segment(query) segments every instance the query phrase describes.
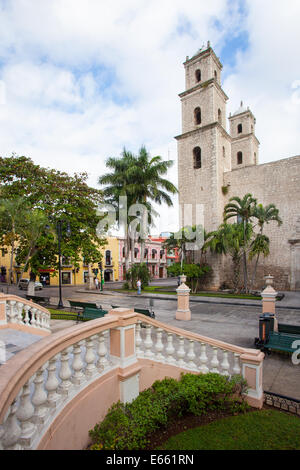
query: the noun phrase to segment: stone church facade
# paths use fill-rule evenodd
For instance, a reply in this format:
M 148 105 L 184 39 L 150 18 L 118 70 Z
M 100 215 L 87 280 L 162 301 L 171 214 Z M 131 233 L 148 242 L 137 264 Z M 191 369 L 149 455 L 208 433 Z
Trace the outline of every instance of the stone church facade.
M 255 134 L 256 119 L 250 109 L 244 107 L 242 102 L 240 107 L 234 114 L 229 116 L 229 131 L 226 130 L 226 104 L 228 98 L 221 85 L 222 65 L 209 43 L 191 58 L 186 57 L 185 66 L 186 90 L 179 95 L 182 106 L 182 134 L 176 137 L 178 148 L 178 174 L 179 202 L 181 209 L 186 204 L 193 205 L 194 215 L 198 204 L 204 207 L 204 224 L 206 231 L 216 230 L 223 221 L 224 207 L 232 196 L 242 197 L 249 192 L 263 205 L 274 203 L 279 210 L 279 214 L 283 222 L 279 228 L 276 222 L 271 222 L 264 227 L 264 232 L 270 239 L 270 255 L 265 258 L 261 257 L 254 287 L 259 289 L 264 286 L 264 276 L 270 274 L 274 276 L 276 288 L 282 290 L 300 290 L 300 155 L 269 163 L 259 164 L 259 142 Z M 231 272 L 230 259 L 208 255 L 213 268 L 213 273 L 209 282 L 211 288 L 219 288 L 224 282 L 230 284 Z

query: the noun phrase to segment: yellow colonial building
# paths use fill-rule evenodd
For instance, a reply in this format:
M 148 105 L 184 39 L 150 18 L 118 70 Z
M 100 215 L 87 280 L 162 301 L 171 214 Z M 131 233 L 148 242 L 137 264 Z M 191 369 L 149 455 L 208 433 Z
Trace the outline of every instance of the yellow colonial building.
M 119 280 L 119 241 L 117 237 L 106 237 L 107 244 L 101 248 L 102 258 L 99 263 L 95 263 L 92 267 L 93 273 L 100 281 L 100 262 L 102 263 L 102 275 L 105 282 L 115 281 Z M 62 255 L 62 285 L 82 285 L 87 282 L 88 274 L 88 267 L 83 258 L 79 267 L 76 268 L 71 264 Z M 41 269 L 37 278 L 41 282 L 45 285 L 50 285 L 54 286 L 59 285 L 59 278 L 58 273 L 53 269 Z M 7 282 L 8 280 L 10 261 L 10 250 L 7 254 L 4 248 L 0 249 L 0 282 Z M 14 283 L 18 282 L 22 271 L 22 266 L 17 266 L 14 259 L 13 268 L 13 275 Z M 22 278 L 29 278 L 29 272 L 25 272 Z

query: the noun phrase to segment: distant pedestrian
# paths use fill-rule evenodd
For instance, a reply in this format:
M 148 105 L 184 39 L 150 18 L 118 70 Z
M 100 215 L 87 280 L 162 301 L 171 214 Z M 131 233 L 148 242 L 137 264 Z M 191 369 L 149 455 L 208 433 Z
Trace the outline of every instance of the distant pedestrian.
M 178 277 L 178 281 L 177 279 L 178 286 L 180 286 L 180 280 L 181 282 L 180 277 L 179 275 Z
M 96 290 L 98 290 L 99 286 L 99 281 L 97 277 L 96 277 L 94 281 L 95 283 Z
M 141 293 L 141 283 L 140 278 L 137 282 L 137 287 L 138 291 L 137 294 L 140 295 Z

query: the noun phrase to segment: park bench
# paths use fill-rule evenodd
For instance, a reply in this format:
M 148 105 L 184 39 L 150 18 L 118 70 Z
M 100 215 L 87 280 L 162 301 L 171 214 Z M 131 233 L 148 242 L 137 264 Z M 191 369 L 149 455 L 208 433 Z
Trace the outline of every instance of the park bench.
M 77 321 L 83 321 L 83 322 L 96 319 L 99 318 L 104 317 L 104 315 L 108 313 L 108 311 L 97 308 L 95 308 L 85 307 L 83 311 L 83 312 L 78 313 L 77 317 Z
M 279 323 L 278 326 L 278 332 L 280 333 L 284 333 L 298 335 L 300 336 L 300 325 L 294 325 Z
M 70 304 L 71 307 L 76 309 L 79 308 L 82 310 L 83 309 L 87 308 L 102 309 L 101 305 L 94 303 L 84 302 L 80 301 L 68 300 Z
M 50 302 L 50 297 L 40 296 L 30 295 L 26 294 L 26 298 L 27 300 L 31 300 L 36 303 L 43 305 L 48 305 Z
M 300 340 L 300 335 L 296 335 L 279 332 L 271 332 L 270 331 L 268 340 L 264 345 L 264 350 L 267 350 L 268 353 L 270 349 L 273 350 L 283 351 L 291 353 L 295 352 L 296 349 L 292 347 L 293 342 L 296 340 Z
M 155 318 L 155 316 L 154 312 L 148 309 L 146 309 L 134 308 L 134 312 L 143 314 L 150 317 L 151 318 Z M 112 305 L 113 310 L 115 308 L 120 308 L 117 306 Z

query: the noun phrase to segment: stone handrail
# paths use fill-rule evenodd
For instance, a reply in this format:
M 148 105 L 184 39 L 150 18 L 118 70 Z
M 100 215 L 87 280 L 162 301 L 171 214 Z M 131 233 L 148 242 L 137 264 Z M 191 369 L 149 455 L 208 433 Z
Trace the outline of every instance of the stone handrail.
M 81 403 L 80 408 L 83 409 L 83 396 L 96 398 L 96 402 L 87 408 L 93 415 L 85 429 L 81 419 L 80 428 L 87 438 L 89 429 L 97 422 L 96 410 L 99 406 L 99 396 L 103 402 L 106 391 L 113 382 L 112 393 L 107 393 L 105 409 L 119 399 L 125 402 L 135 397 L 145 386 L 145 377 L 155 380 L 155 370 L 168 376 L 178 375 L 179 371 L 189 371 L 195 373 L 217 372 L 225 375 L 242 374 L 246 379 L 250 378 L 250 398 L 255 406 L 262 406 L 261 368 L 264 355 L 260 351 L 241 348 L 176 328 L 136 313 L 132 309 L 113 309 L 103 318 L 77 325 L 43 338 L 12 358 L 0 368 L 0 449 L 25 449 L 48 448 L 51 442 L 55 449 L 54 428 L 52 423 L 63 422 L 61 417 L 75 407 L 76 400 Z M 70 438 L 70 433 L 64 431 L 55 445 L 62 445 L 62 439 Z M 99 395 L 93 395 L 96 385 L 102 388 Z M 233 365 L 231 371 L 228 356 L 231 352 L 233 359 Z M 217 355 L 221 350 L 223 356 L 220 364 Z M 173 340 L 178 342 L 175 348 Z
M 50 327 L 50 312 L 45 308 L 33 302 L 14 295 L 10 295 L 0 294 L 0 328 L 10 327 L 40 334 L 48 334 L 51 332 Z

